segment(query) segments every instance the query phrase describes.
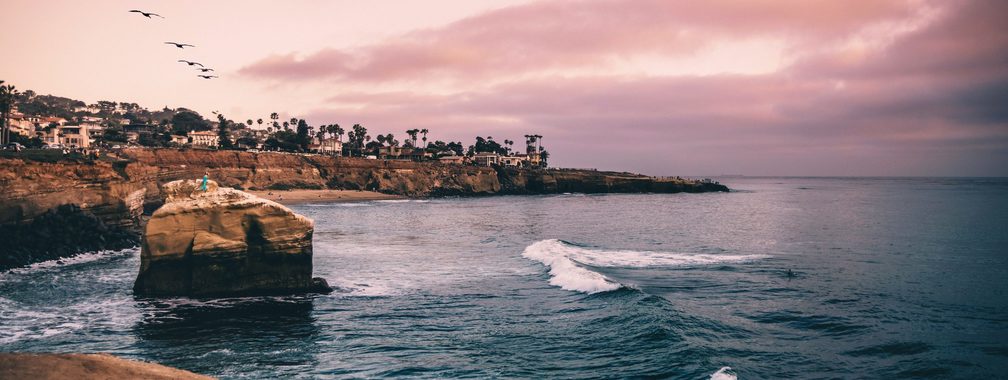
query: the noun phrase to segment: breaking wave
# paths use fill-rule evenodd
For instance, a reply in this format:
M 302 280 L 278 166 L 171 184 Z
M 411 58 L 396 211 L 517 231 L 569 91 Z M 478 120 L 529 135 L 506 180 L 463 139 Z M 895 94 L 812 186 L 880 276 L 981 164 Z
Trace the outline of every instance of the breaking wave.
M 589 249 L 555 239 L 549 239 L 533 243 L 524 249 L 522 257 L 540 262 L 550 268 L 550 284 L 566 290 L 582 292 L 589 294 L 620 289 L 623 285 L 606 277 L 600 273 L 590 270 L 585 266 L 621 268 L 668 267 L 690 266 L 744 262 L 765 258 L 765 255 L 741 255 L 699 254 L 622 250 Z
M 11 269 L 5 272 L 0 272 L 0 281 L 4 280 L 6 276 L 25 274 L 41 271 L 56 269 L 63 267 L 98 261 L 101 260 L 131 255 L 139 253 L 139 247 L 133 247 L 120 250 L 107 250 L 88 252 L 69 257 L 50 260 L 36 263 L 26 266 Z
M 726 366 L 721 368 L 710 376 L 709 380 L 737 380 L 737 376 L 735 372 L 731 368 Z

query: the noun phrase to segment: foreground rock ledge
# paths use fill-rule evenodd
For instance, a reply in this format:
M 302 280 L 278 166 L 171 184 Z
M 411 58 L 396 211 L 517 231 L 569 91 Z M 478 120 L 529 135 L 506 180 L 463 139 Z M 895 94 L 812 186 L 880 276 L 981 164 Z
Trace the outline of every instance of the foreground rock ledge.
M 332 292 L 323 279 L 311 277 L 313 221 L 279 204 L 235 189 L 219 187 L 216 182 L 209 180 L 207 190 L 201 190 L 199 181 L 181 180 L 167 183 L 162 187 L 166 196 L 165 204 L 154 212 L 147 224 L 143 238 L 140 271 L 134 286 L 134 294 L 138 296 L 230 296 Z
M 169 379 L 192 380 L 208 380 L 213 378 L 186 371 L 172 368 L 157 364 L 127 360 L 106 354 L 38 354 L 16 353 L 0 353 L 0 379 L 80 380 L 99 379 Z

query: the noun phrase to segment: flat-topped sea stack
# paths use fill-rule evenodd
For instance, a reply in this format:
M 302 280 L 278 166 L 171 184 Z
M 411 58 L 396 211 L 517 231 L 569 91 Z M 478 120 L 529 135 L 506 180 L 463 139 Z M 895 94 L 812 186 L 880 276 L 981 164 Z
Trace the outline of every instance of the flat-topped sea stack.
M 311 278 L 313 221 L 292 211 L 283 205 L 231 188 L 219 187 L 215 181 L 208 181 L 205 190 L 201 188 L 202 181 L 180 180 L 164 184 L 165 204 L 153 213 L 145 228 L 142 245 L 140 271 L 134 286 L 134 294 L 140 296 L 230 296 L 327 292 L 333 290 L 320 278 Z

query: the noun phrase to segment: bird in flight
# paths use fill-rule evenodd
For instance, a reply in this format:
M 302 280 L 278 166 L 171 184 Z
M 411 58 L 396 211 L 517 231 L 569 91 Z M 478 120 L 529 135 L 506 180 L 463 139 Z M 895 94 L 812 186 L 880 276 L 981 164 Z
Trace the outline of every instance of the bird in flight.
M 201 63 L 191 61 L 183 60 L 178 60 L 178 62 L 183 62 L 189 65 L 190 66 L 195 66 L 197 65 L 201 67 L 204 67 L 204 65 L 200 64 Z
M 198 75 L 198 77 L 200 77 L 204 79 L 207 79 L 218 78 L 218 76 L 212 75 Z
M 139 13 L 148 18 L 151 18 L 151 16 L 156 16 L 161 18 L 165 18 L 164 17 L 158 14 L 149 12 L 145 12 L 140 10 L 130 10 L 129 12 L 135 13 Z
M 182 49 L 187 46 L 190 47 L 195 47 L 195 45 L 187 44 L 183 43 L 171 42 L 165 42 L 165 44 L 175 45 L 177 47 L 181 49 Z
M 204 73 L 207 72 L 214 71 L 214 69 L 210 68 L 196 68 L 199 70 Z

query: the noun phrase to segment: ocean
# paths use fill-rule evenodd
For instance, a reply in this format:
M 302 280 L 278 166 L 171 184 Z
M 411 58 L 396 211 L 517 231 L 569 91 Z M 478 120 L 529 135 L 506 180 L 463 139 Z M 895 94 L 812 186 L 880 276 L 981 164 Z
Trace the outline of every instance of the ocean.
M 339 289 L 331 295 L 207 300 L 133 298 L 131 289 L 139 264 L 138 249 L 87 254 L 58 262 L 46 262 L 0 274 L 0 351 L 103 352 L 156 362 L 222 378 L 671 378 L 675 379 L 1008 378 L 1008 179 L 890 178 L 737 178 L 719 179 L 735 192 L 702 194 L 574 194 L 306 204 L 291 207 L 316 221 L 314 271 Z

